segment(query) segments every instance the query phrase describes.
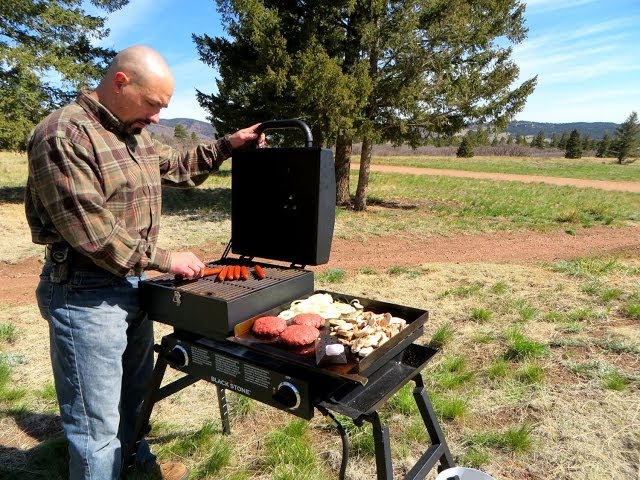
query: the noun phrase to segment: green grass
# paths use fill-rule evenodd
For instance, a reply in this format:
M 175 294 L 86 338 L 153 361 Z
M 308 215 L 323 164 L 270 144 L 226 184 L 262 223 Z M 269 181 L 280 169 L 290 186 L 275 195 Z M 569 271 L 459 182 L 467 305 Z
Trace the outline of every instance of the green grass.
M 329 269 L 325 271 L 320 272 L 315 275 L 316 280 L 321 283 L 340 283 L 344 281 L 346 276 L 346 271 L 343 269 Z
M 468 298 L 476 295 L 480 293 L 482 289 L 483 285 L 479 283 L 474 283 L 470 285 L 465 285 L 451 289 L 448 289 L 439 294 L 438 298 L 440 299 L 449 296 L 464 298 Z
M 556 262 L 552 265 L 552 270 L 574 276 L 588 277 L 593 276 L 598 277 L 614 271 L 624 271 L 628 269 L 616 259 L 598 258 L 580 258 L 571 260 L 564 260 Z
M 625 306 L 624 311 L 625 315 L 631 318 L 636 320 L 640 320 L 640 303 L 630 303 Z
M 471 158 L 435 157 L 401 157 L 397 156 L 391 157 L 374 157 L 371 163 L 380 164 L 410 166 L 429 168 L 463 170 L 467 171 L 549 176 L 602 180 L 629 181 L 640 181 L 640 165 L 632 164 L 625 167 L 614 163 L 614 159 L 596 159 L 589 161 L 585 159 L 573 160 L 563 158 L 511 157 L 475 157 Z
M 318 463 L 308 438 L 308 421 L 297 419 L 285 425 L 270 432 L 265 441 L 266 452 L 264 460 L 266 465 L 271 469 L 273 479 L 294 479 L 318 478 Z
M 491 310 L 481 307 L 474 307 L 471 312 L 469 318 L 473 321 L 479 323 L 483 323 L 487 322 L 492 318 L 493 314 Z
M 507 377 L 509 373 L 510 369 L 510 365 L 508 361 L 503 358 L 498 358 L 493 360 L 486 370 L 486 376 L 491 379 L 501 379 Z
M 453 420 L 461 418 L 467 413 L 468 409 L 467 402 L 463 396 L 453 395 L 443 395 L 433 394 L 431 398 L 435 412 L 440 417 L 446 420 Z
M 600 190 L 514 182 L 499 182 L 486 180 L 408 175 L 371 172 L 368 195 L 390 201 L 395 199 L 414 203 L 417 207 L 412 210 L 377 209 L 365 213 L 349 212 L 339 219 L 340 235 L 349 235 L 343 230 L 350 230 L 351 234 L 365 236 L 373 234 L 406 233 L 417 234 L 425 232 L 478 231 L 566 229 L 570 227 L 586 227 L 639 221 L 640 198 L 636 193 L 620 192 L 607 192 Z
M 532 363 L 526 364 L 517 369 L 514 376 L 519 381 L 528 384 L 533 384 L 540 383 L 544 379 L 545 375 L 544 368 L 537 364 Z
M 605 375 L 603 379 L 603 384 L 606 389 L 617 391 L 621 391 L 625 390 L 628 384 L 628 380 L 618 372 L 614 371 Z
M 431 337 L 429 344 L 431 347 L 438 349 L 448 344 L 452 341 L 454 337 L 455 331 L 451 323 L 447 323 L 438 327 Z
M 413 395 L 413 385 L 409 383 L 405 385 L 388 401 L 387 406 L 392 412 L 396 412 L 405 415 L 411 415 L 417 413 L 417 405 Z
M 529 339 L 517 328 L 512 328 L 507 333 L 507 338 L 508 346 L 503 358 L 518 361 L 528 359 L 537 358 L 549 355 L 549 351 L 548 347 L 538 342 Z
M 66 439 L 62 436 L 56 437 L 44 440 L 33 449 L 26 458 L 25 466 L 17 469 L 10 469 L 0 464 L 0 478 L 9 480 L 65 480 L 69 478 L 68 467 L 68 444 Z
M 460 356 L 450 356 L 444 358 L 436 367 L 434 372 L 433 379 L 439 389 L 457 389 L 470 382 L 475 378 L 475 373 L 469 369 L 467 358 Z
M 508 428 L 503 432 L 490 432 L 492 431 L 474 433 L 468 437 L 467 442 L 468 444 L 481 447 L 498 449 L 520 454 L 527 453 L 533 449 L 532 428 L 527 424 Z
M 13 343 L 17 338 L 17 334 L 18 334 L 16 326 L 12 324 L 0 324 L 0 343 Z
M 492 293 L 496 295 L 501 295 L 507 293 L 509 290 L 509 286 L 506 282 L 500 281 L 492 285 L 489 290 Z
M 188 457 L 202 451 L 208 451 L 214 442 L 217 435 L 219 435 L 219 430 L 211 423 L 205 423 L 200 429 L 192 433 L 181 435 L 180 438 L 171 443 L 161 451 L 161 456 L 166 457 L 170 455 L 180 457 Z

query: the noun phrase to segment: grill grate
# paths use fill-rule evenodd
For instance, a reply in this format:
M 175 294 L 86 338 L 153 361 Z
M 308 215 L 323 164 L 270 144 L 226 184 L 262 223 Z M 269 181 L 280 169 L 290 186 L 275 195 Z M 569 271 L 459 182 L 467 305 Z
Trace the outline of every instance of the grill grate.
M 249 280 L 227 280 L 223 282 L 216 281 L 217 276 L 206 277 L 191 281 L 175 281 L 174 276 L 170 274 L 164 274 L 153 278 L 147 283 L 165 286 L 175 287 L 176 290 L 204 297 L 208 297 L 228 301 L 232 301 L 252 293 L 275 285 L 281 282 L 308 274 L 305 270 L 274 266 L 263 266 L 266 278 L 258 279 L 251 268 Z M 222 267 L 222 264 L 212 264 L 207 267 Z

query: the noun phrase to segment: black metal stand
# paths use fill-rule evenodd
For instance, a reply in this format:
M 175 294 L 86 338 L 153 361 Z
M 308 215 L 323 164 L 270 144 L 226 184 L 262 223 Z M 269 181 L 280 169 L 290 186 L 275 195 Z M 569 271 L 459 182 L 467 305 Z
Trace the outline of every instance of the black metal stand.
M 424 387 L 422 376 L 418 374 L 410 379 L 415 382 L 413 395 L 428 433 L 430 441 L 429 445 L 415 464 L 403 478 L 407 480 L 413 480 L 424 479 L 429 472 L 439 463 L 438 472 L 455 466 L 454 462 L 443 433 L 439 425 L 435 412 Z M 377 410 L 371 410 L 364 414 L 336 404 L 337 410 L 351 418 L 355 424 L 360 426 L 366 421 L 372 424 L 374 441 L 377 476 L 377 480 L 394 480 L 391 454 L 389 430 L 387 426 L 383 424 Z M 332 408 L 327 403 L 323 403 L 323 407 Z
M 426 392 L 421 374 L 417 373 L 411 379 L 415 384 L 413 395 L 430 439 L 430 444 L 415 464 L 404 477 L 405 480 L 421 480 L 439 463 L 439 471 L 455 466 L 453 459 L 437 419 L 435 412 Z M 375 449 L 377 480 L 394 480 L 392 463 L 389 430 L 382 422 L 376 408 L 385 402 L 386 398 L 378 402 L 370 408 L 354 408 L 358 403 L 358 393 L 354 392 L 355 401 L 340 401 L 333 398 L 325 402 L 320 402 L 319 410 L 329 410 L 346 415 L 352 419 L 356 425 L 361 425 L 366 421 L 372 424 Z M 168 363 L 161 351 L 154 367 L 152 380 L 136 425 L 135 442 L 130 451 L 126 452 L 123 463 L 125 469 L 132 467 L 135 462 L 135 453 L 149 424 L 150 417 L 155 403 L 197 382 L 200 379 L 188 374 L 163 387 L 161 385 Z M 231 431 L 225 389 L 216 384 L 223 433 L 229 435 Z M 401 380 L 400 386 L 407 382 Z

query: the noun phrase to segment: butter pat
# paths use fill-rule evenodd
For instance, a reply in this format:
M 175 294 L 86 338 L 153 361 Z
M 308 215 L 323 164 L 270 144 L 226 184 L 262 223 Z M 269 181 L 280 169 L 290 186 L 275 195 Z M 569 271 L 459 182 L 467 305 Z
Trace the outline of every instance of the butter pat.
M 325 350 L 326 355 L 331 356 L 335 356 L 340 355 L 344 353 L 344 345 L 338 343 L 336 344 L 332 344 L 326 345 Z

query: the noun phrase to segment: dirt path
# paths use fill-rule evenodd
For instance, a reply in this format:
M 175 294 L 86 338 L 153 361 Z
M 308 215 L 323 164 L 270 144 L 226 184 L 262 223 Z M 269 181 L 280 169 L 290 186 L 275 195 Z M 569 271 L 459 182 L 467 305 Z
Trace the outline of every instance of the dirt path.
M 335 238 L 332 247 L 331 257 L 328 264 L 313 268 L 319 270 L 331 268 L 354 270 L 365 267 L 381 270 L 391 267 L 410 267 L 432 262 L 456 262 L 525 263 L 575 258 L 593 255 L 620 253 L 640 256 L 640 227 L 614 228 L 606 226 L 578 230 L 573 236 L 561 231 L 545 233 L 539 232 L 518 232 L 465 235 L 454 237 L 436 236 L 428 238 L 393 236 L 371 238 L 366 241 Z M 442 175 L 473 178 L 545 183 L 581 187 L 589 187 L 614 191 L 640 192 L 640 182 L 621 182 L 507 174 L 435 169 L 389 165 L 372 165 L 372 170 L 377 171 L 427 175 Z M 33 294 L 41 267 L 41 259 L 31 258 L 23 262 L 12 264 L 0 262 L 0 278 L 5 279 L 0 295 L 0 303 L 17 304 L 33 303 Z M 207 245 L 193 251 L 206 261 L 211 260 L 211 252 L 216 252 L 219 246 Z M 359 168 L 358 164 L 352 164 L 352 168 Z
M 485 172 L 475 172 L 458 170 L 438 169 L 406 166 L 373 164 L 370 171 L 400 173 L 419 175 L 450 176 L 468 178 L 514 181 L 529 183 L 541 183 L 565 186 L 570 186 L 586 188 L 595 188 L 610 191 L 618 191 L 640 193 L 640 182 L 620 181 L 612 181 L 566 178 L 561 177 L 539 176 L 512 174 Z M 355 163 L 351 163 L 351 169 L 359 169 L 359 164 Z
M 453 262 L 526 263 L 574 258 L 600 254 L 622 253 L 632 255 L 640 255 L 640 227 L 618 228 L 597 227 L 579 230 L 573 236 L 562 232 L 526 232 L 496 233 L 450 237 L 439 236 L 427 238 L 389 236 L 385 237 L 374 237 L 366 241 L 335 238 L 329 263 L 312 269 L 319 271 L 331 268 L 353 270 L 365 267 L 382 270 L 392 267 L 413 267 L 432 262 Z M 0 263 L 0 277 L 5 280 L 0 294 L 0 303 L 19 305 L 33 303 L 33 294 L 41 267 L 40 259 L 32 258 L 16 264 Z M 209 256 L 220 247 L 204 246 L 193 251 L 206 260 L 214 260 Z

